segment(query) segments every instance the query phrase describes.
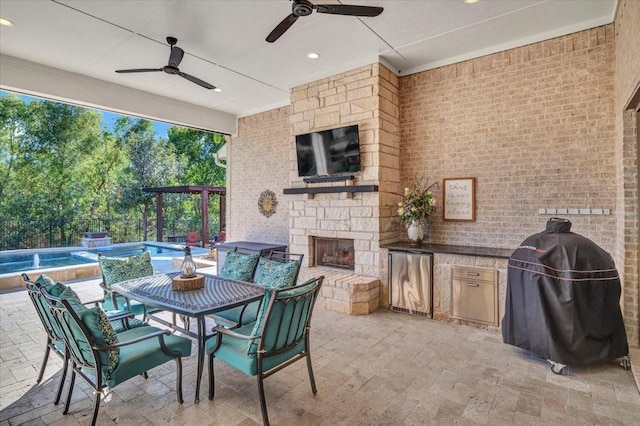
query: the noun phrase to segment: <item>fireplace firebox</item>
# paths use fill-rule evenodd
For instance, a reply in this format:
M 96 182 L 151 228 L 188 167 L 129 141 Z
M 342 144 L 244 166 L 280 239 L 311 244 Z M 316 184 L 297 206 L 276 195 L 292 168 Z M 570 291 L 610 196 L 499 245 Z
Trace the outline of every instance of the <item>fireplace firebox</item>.
M 314 258 L 316 266 L 328 266 L 350 270 L 354 270 L 354 240 L 350 239 L 326 238 L 314 237 Z

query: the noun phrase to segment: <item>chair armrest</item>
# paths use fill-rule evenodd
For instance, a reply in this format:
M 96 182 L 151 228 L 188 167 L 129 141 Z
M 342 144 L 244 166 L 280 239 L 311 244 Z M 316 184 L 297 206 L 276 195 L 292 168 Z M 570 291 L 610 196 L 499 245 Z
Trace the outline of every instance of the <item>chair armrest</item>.
M 226 335 L 243 340 L 254 340 L 261 337 L 262 336 L 250 336 L 238 333 L 222 326 L 216 326 L 212 328 L 215 332 Z
M 105 312 L 105 313 L 110 321 L 118 320 L 123 319 L 131 319 L 136 318 L 134 314 L 130 312 L 122 310 L 117 310 L 119 311 L 109 311 Z M 114 312 L 111 315 L 110 312 Z
M 166 345 L 164 340 L 164 336 L 168 336 L 173 333 L 169 330 L 158 330 L 147 335 L 115 344 L 111 345 L 101 346 L 93 346 L 93 349 L 98 350 L 104 350 L 123 347 L 124 346 L 130 345 L 144 341 L 149 339 L 156 338 L 159 340 L 160 347 L 163 352 L 170 356 L 175 358 L 183 356 L 182 353 L 170 350 Z
M 100 303 L 103 302 L 104 298 L 100 299 L 99 299 L 83 302 L 82 301 L 82 305 L 90 305 L 99 306 Z
M 215 336 L 216 340 L 215 345 L 207 351 L 207 355 L 210 355 L 216 352 L 220 346 L 222 341 L 222 336 L 225 335 L 242 340 L 251 341 L 262 337 L 260 336 L 249 336 L 235 332 L 222 326 L 215 326 L 212 331 L 216 332 L 214 336 Z
M 119 342 L 117 344 L 101 346 L 93 346 L 94 349 L 102 351 L 110 349 L 118 348 L 129 345 L 141 342 L 149 339 L 158 337 L 163 342 L 163 336 L 173 334 L 168 330 L 158 330 L 143 336 L 137 337 L 137 338 Z
M 117 309 L 120 309 L 118 305 L 117 298 L 116 300 L 117 293 L 112 290 L 103 282 L 105 281 L 100 281 L 99 285 L 103 290 L 105 294 L 105 299 L 107 296 L 111 299 L 113 307 Z M 131 309 L 130 303 L 128 298 L 123 296 L 126 302 L 126 310 L 130 311 Z

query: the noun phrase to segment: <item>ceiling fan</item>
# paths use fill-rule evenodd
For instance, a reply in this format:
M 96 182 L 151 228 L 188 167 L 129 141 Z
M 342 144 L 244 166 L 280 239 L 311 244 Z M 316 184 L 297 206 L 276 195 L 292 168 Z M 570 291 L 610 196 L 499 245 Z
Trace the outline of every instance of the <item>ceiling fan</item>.
M 177 42 L 177 38 L 168 36 L 166 39 L 171 48 L 168 64 L 160 68 L 146 68 L 132 69 L 116 70 L 117 73 L 131 73 L 154 72 L 163 71 L 168 74 L 180 76 L 207 89 L 218 89 L 213 85 L 186 73 L 180 71 L 178 67 L 184 56 L 184 51 L 180 48 L 176 46 Z
M 307 16 L 311 14 L 314 8 L 319 13 L 339 15 L 357 16 L 374 17 L 379 15 L 383 12 L 383 7 L 335 4 L 315 5 L 307 0 L 293 0 L 292 9 L 292 13 L 279 23 L 266 38 L 267 42 L 273 43 L 289 29 L 300 16 Z

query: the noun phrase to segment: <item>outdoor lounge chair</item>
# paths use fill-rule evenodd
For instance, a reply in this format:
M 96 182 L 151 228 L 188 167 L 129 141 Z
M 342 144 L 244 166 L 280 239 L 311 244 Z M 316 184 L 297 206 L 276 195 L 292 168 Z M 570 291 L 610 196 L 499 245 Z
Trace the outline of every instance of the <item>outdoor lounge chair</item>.
M 23 273 L 22 277 L 25 283 L 29 297 L 33 304 L 47 335 L 45 352 L 40 371 L 37 379 L 37 383 L 41 383 L 48 361 L 49 355 L 52 351 L 63 360 L 63 369 L 55 399 L 54 405 L 58 404 L 60 400 L 68 367 L 68 357 L 63 336 L 52 315 L 45 298 L 43 292 L 64 297 L 78 297 L 75 293 L 60 283 L 56 283 L 45 275 L 41 275 L 36 281 L 32 281 L 27 274 Z M 143 323 L 132 318 L 133 314 L 122 311 L 108 315 L 109 319 L 115 323 L 115 329 L 122 331 L 143 325 Z M 101 300 L 86 302 L 83 305 L 97 305 Z
M 214 356 L 249 376 L 257 376 L 258 390 L 264 426 L 269 424 L 263 380 L 296 361 L 306 358 L 308 372 L 313 394 L 317 393 L 310 356 L 309 335 L 311 315 L 324 278 L 324 276 L 310 280 L 299 286 L 283 289 L 268 288 L 256 322 L 248 324 L 235 330 L 230 330 L 221 326 L 215 327 L 216 335 L 207 341 L 208 366 L 209 372 L 209 400 L 213 399 L 215 391 L 214 374 Z
M 93 388 L 95 395 L 91 426 L 95 425 L 104 388 L 112 388 L 125 381 L 139 375 L 147 378 L 146 371 L 172 360 L 176 360 L 176 389 L 178 403 L 183 404 L 182 389 L 182 368 L 181 357 L 191 355 L 191 340 L 184 337 L 172 335 L 171 331 L 158 329 L 147 325 L 116 334 L 104 312 L 98 307 L 87 309 L 70 299 L 56 298 L 42 291 L 58 328 L 63 336 L 67 354 L 72 364 L 72 370 L 69 388 L 63 413 L 67 415 L 77 374 Z
M 253 273 L 252 282 L 263 286 L 281 288 L 291 287 L 296 285 L 300 268 L 304 254 L 292 254 L 287 252 L 271 251 L 268 257 L 260 257 Z M 233 328 L 255 321 L 257 316 L 261 301 L 256 301 L 248 304 L 216 313 L 213 317 L 223 323 L 229 324 Z M 220 274 L 223 275 L 224 267 Z

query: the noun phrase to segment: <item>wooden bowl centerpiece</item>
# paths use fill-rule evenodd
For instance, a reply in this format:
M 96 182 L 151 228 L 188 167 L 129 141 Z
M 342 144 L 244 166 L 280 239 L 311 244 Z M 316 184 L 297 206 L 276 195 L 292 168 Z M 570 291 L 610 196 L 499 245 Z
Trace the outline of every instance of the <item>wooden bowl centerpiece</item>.
M 187 291 L 200 289 L 204 287 L 204 276 L 197 273 L 194 277 L 190 277 L 186 278 L 178 275 L 172 279 L 172 289 L 176 291 Z

